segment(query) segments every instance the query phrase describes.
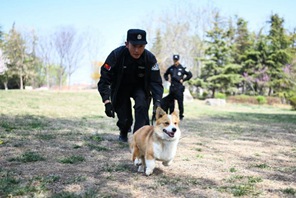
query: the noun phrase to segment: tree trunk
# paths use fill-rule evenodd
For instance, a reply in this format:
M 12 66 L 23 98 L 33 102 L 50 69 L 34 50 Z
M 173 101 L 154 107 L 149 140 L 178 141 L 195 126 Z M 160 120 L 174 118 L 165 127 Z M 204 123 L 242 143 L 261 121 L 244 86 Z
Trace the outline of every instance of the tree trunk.
M 49 67 L 50 66 L 46 65 L 46 85 L 49 90 L 50 83 L 49 82 Z
M 216 88 L 213 88 L 212 92 L 212 96 L 210 97 L 215 98 L 215 94 Z
M 20 89 L 23 90 L 24 88 L 23 83 L 23 79 L 21 74 L 20 77 Z
M 8 91 L 8 82 L 6 81 L 4 82 L 3 83 L 6 91 L 7 89 Z
M 271 96 L 273 92 L 272 88 L 270 87 L 269 86 L 268 96 Z

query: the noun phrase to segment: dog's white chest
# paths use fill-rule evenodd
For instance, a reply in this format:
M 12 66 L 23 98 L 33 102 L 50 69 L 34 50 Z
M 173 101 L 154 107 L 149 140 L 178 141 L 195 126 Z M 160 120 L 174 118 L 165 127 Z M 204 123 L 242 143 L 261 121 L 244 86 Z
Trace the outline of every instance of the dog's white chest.
M 173 159 L 176 153 L 177 147 L 177 145 L 178 141 L 172 141 L 170 142 L 166 142 L 162 144 L 153 142 L 153 146 L 154 156 L 157 160 L 164 161 L 168 161 Z

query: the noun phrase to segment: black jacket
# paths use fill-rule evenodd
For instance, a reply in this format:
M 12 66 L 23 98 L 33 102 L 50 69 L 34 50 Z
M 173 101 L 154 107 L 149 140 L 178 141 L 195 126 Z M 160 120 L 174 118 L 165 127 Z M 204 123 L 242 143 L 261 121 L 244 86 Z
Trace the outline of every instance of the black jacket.
M 103 102 L 110 99 L 115 109 L 116 107 L 116 102 L 118 98 L 117 93 L 120 87 L 120 85 L 124 84 L 123 79 L 123 74 L 125 67 L 123 67 L 124 59 L 129 55 L 129 51 L 125 46 L 121 46 L 112 51 L 107 58 L 105 62 L 101 68 L 101 75 L 100 79 L 98 83 L 98 90 L 102 98 Z M 147 99 L 152 95 L 154 103 L 156 102 L 160 102 L 163 94 L 163 90 L 162 81 L 159 69 L 156 58 L 152 53 L 145 49 L 145 50 L 140 58 L 143 62 L 145 66 L 144 87 L 145 91 L 147 95 Z
M 180 81 L 182 78 L 183 82 L 191 79 L 192 77 L 192 73 L 187 69 L 180 64 L 177 66 L 173 65 L 168 68 L 164 74 L 165 81 L 166 80 L 168 80 L 168 75 L 172 76 L 171 77 L 171 84 L 176 85 L 178 85 L 183 84 Z

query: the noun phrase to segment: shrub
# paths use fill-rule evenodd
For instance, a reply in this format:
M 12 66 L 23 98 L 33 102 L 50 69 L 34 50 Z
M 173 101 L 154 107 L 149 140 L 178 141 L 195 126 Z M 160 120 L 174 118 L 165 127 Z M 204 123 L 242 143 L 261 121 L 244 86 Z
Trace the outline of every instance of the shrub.
M 282 101 L 280 97 L 266 97 L 267 101 L 267 104 L 271 105 L 282 104 Z
M 291 105 L 293 110 L 296 110 L 296 95 L 290 98 L 289 99 Z
M 222 99 L 226 99 L 226 95 L 222 93 L 217 93 L 216 95 L 215 93 L 215 98 Z
M 237 103 L 243 103 L 254 104 L 258 104 L 258 103 L 255 98 L 256 97 L 244 95 L 238 95 L 236 96 L 229 96 L 227 99 L 228 102 Z
M 282 102 L 280 98 L 276 97 L 272 97 L 256 96 L 238 95 L 234 96 L 229 96 L 227 97 L 227 101 L 233 103 L 239 103 L 256 104 L 266 104 L 271 105 L 282 104 Z M 260 99 L 260 97 L 266 98 L 264 99 Z M 264 103 L 259 103 L 262 102 Z M 261 101 L 262 100 L 264 101 Z
M 267 103 L 267 99 L 263 96 L 257 96 L 256 99 L 259 105 L 260 104 L 261 105 L 262 104 L 266 104 Z

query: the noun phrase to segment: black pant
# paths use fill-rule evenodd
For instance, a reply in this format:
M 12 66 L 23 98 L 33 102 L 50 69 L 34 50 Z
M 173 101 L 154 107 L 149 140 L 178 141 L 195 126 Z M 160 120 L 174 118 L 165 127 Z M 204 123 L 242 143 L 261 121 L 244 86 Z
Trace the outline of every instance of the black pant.
M 168 95 L 163 98 L 162 97 L 161 104 L 161 108 L 167 113 L 171 114 L 174 110 L 174 102 L 175 104 L 174 100 L 176 99 L 174 99 L 172 94 L 168 94 Z
M 185 86 L 184 88 L 184 86 L 180 84 L 181 85 L 176 85 L 172 84 L 170 87 L 170 91 L 168 95 L 162 99 L 161 105 L 164 110 L 168 113 L 168 110 L 170 114 L 171 113 L 173 112 L 175 107 L 174 102 L 174 100 L 177 100 L 179 109 L 179 115 L 181 119 L 184 117 L 184 109 L 183 102 L 184 98 L 183 94 Z
M 117 126 L 118 126 L 121 133 L 121 135 L 126 135 L 128 132 L 133 123 L 133 119 L 132 112 L 131 102 L 130 98 L 133 98 L 135 103 L 134 108 L 135 121 L 134 126 L 133 132 L 135 132 L 140 128 L 145 125 L 149 125 L 149 118 L 148 114 L 149 106 L 149 101 L 147 97 L 143 88 L 138 88 L 128 87 L 125 89 L 123 89 L 118 92 L 117 97 L 118 97 L 115 111 L 117 115 L 118 119 Z

